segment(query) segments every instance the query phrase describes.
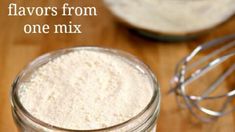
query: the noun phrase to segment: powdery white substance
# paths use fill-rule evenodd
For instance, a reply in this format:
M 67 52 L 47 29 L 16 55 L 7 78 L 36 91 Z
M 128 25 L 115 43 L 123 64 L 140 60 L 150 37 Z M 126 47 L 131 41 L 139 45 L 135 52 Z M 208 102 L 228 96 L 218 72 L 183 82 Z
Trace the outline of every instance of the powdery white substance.
M 84 130 L 102 128 L 118 124 L 128 120 L 142 111 L 150 101 L 153 93 L 152 90 L 152 85 L 147 75 L 136 68 L 128 62 L 128 60 L 109 54 L 103 53 L 96 51 L 82 50 L 75 52 L 69 53 L 53 60 L 39 68 L 38 70 L 34 72 L 28 81 L 20 85 L 19 96 L 21 102 L 28 112 L 32 114 L 35 117 L 47 123 L 64 128 Z
M 108 4 L 110 8 L 116 15 L 130 23 L 135 26 L 150 30 L 151 31 L 161 32 L 165 33 L 169 33 L 182 34 L 186 32 L 194 32 L 210 28 L 219 24 L 223 22 L 230 17 L 235 13 L 235 0 L 103 0 Z

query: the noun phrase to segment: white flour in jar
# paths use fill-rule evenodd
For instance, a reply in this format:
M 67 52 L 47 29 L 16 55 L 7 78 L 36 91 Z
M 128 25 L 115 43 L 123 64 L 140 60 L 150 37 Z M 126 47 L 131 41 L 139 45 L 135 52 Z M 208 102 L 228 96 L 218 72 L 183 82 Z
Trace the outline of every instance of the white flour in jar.
M 121 123 L 126 121 L 137 115 L 139 113 L 147 106 L 151 99 L 153 92 L 152 85 L 148 76 L 132 64 L 128 60 L 121 57 L 96 51 L 82 50 L 80 51 L 75 51 L 61 56 L 49 62 L 38 69 L 32 74 L 29 80 L 20 85 L 19 96 L 20 101 L 27 111 L 40 120 L 50 124 L 64 128 L 84 130 L 103 128 Z

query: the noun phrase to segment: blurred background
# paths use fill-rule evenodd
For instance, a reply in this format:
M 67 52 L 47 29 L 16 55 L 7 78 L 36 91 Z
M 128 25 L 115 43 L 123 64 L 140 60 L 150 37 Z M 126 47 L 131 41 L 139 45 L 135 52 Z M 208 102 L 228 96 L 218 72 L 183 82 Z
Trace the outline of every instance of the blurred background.
M 59 16 L 55 17 L 39 17 L 35 16 L 25 17 L 7 17 L 8 11 L 7 7 L 10 2 L 16 3 L 20 6 L 48 6 L 48 5 L 61 7 L 65 1 L 47 0 L 49 1 L 38 1 L 34 0 L 30 1 L 13 1 L 1 0 L 0 17 L 0 132 L 16 132 L 17 130 L 12 119 L 9 96 L 11 85 L 17 74 L 27 64 L 38 56 L 51 51 L 63 48 L 78 46 L 97 46 L 120 49 L 130 53 L 136 56 L 149 66 L 158 78 L 161 87 L 162 97 L 160 117 L 159 117 L 157 131 L 162 132 L 235 132 L 235 114 L 230 114 L 212 123 L 207 124 L 199 122 L 192 117 L 190 113 L 186 110 L 179 109 L 173 95 L 168 95 L 167 92 L 170 87 L 170 80 L 173 75 L 175 66 L 179 60 L 189 53 L 198 45 L 204 42 L 235 32 L 235 18 L 233 17 L 226 22 L 213 29 L 208 33 L 203 35 L 196 39 L 190 41 L 172 42 L 164 42 L 153 39 L 137 34 L 136 32 L 117 22 L 116 19 L 105 6 L 101 0 L 79 0 L 67 1 L 72 6 L 83 6 L 95 6 L 97 9 L 98 16 L 90 17 L 63 17 Z M 68 34 L 32 34 L 28 35 L 23 32 L 23 26 L 27 23 L 49 24 L 66 23 L 71 20 L 75 24 L 82 24 L 83 33 L 74 35 Z M 231 82 L 226 82 L 228 86 Z

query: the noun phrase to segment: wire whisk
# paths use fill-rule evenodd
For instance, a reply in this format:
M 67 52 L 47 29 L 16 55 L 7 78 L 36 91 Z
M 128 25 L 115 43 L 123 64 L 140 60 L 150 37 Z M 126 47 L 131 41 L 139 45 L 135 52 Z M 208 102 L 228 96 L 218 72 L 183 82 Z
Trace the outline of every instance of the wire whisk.
M 181 107 L 186 107 L 195 117 L 204 122 L 210 122 L 218 118 L 234 111 L 235 110 L 235 106 L 231 106 L 233 99 L 235 96 L 235 88 L 227 88 L 225 89 L 230 91 L 225 93 L 218 92 L 220 93 L 215 95 L 215 91 L 219 89 L 222 83 L 227 79 L 233 75 L 235 68 L 234 57 L 235 59 L 235 33 L 203 44 L 195 48 L 189 55 L 185 57 L 177 64 L 175 74 L 171 82 L 172 86 L 169 93 L 173 92 L 176 94 L 176 98 L 178 103 Z M 208 87 L 198 94 L 192 93 L 189 92 L 192 87 L 190 85 L 204 76 L 208 79 L 214 76 L 208 76 L 209 72 L 213 72 L 213 69 L 217 68 L 221 65 L 225 65 L 224 63 L 229 64 L 220 75 L 216 77 Z M 208 105 L 204 106 L 202 102 L 211 101 L 215 101 L 216 104 L 218 99 L 223 99 L 223 103 L 218 110 L 214 110 L 213 108 L 209 108 Z M 201 87 L 197 87 L 194 90 L 202 88 Z M 206 52 L 203 54 L 201 53 Z

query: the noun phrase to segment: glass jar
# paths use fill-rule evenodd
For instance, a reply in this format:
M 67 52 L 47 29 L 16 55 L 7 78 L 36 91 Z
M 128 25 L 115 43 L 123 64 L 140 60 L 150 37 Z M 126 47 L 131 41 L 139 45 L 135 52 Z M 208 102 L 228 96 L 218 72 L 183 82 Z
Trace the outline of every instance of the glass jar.
M 12 86 L 11 97 L 12 114 L 19 131 L 22 132 L 39 132 L 44 131 L 49 132 L 53 131 L 60 132 L 67 132 L 71 131 L 78 132 L 88 132 L 92 131 L 97 132 L 114 132 L 118 131 L 123 132 L 152 132 L 156 131 L 156 123 L 160 108 L 160 91 L 159 86 L 155 77 L 149 68 L 143 63 L 137 59 L 133 56 L 129 54 L 118 50 L 94 47 L 79 47 L 75 48 L 64 49 L 46 54 L 38 58 L 29 64 L 16 78 Z M 121 57 L 128 60 L 132 63 L 134 68 L 139 68 L 137 69 L 144 73 L 148 76 L 152 86 L 153 95 L 149 103 L 139 114 L 125 122 L 106 128 L 99 129 L 93 130 L 74 130 L 62 128 L 48 124 L 36 118 L 29 113 L 23 106 L 19 100 L 18 91 L 20 84 L 30 78 L 31 74 L 36 70 L 43 65 L 56 58 L 64 54 L 70 53 L 71 52 L 78 51 L 81 50 L 88 50 L 97 51 Z

